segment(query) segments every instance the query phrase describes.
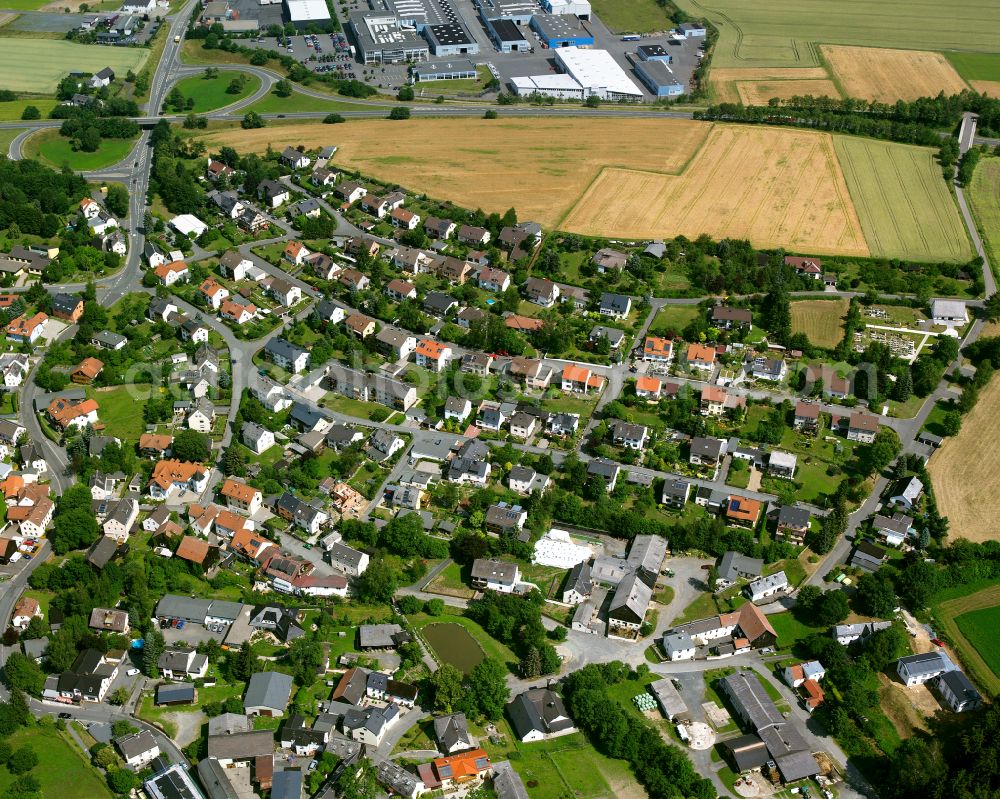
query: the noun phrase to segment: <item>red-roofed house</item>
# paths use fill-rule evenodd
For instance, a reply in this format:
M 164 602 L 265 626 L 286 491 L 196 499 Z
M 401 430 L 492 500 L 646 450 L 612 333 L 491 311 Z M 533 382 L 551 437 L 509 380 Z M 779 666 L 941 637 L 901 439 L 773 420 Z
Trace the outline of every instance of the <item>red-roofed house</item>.
M 429 339 L 422 339 L 417 345 L 415 352 L 417 365 L 434 371 L 441 372 L 446 368 L 452 357 L 452 351 L 450 347 L 439 342 Z
M 565 367 L 562 374 L 562 390 L 587 394 L 594 390 L 600 391 L 604 384 L 604 378 L 594 374 L 590 369 L 570 364 Z

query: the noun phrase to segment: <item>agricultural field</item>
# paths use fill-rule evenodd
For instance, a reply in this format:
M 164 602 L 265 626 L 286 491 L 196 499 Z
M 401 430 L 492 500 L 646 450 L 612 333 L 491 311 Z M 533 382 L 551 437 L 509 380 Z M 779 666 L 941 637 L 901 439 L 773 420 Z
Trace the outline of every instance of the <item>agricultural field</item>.
M 740 0 L 717 0 L 709 4 L 696 0 L 677 0 L 680 8 L 696 17 L 706 16 L 719 28 L 720 36 L 713 62 L 716 67 L 813 67 L 821 65 L 816 45 L 820 43 L 921 50 L 953 50 L 990 53 L 1000 53 L 1000 17 L 992 4 L 966 0 L 940 4 L 929 0 L 888 0 L 878 5 L 876 14 L 868 0 L 841 0 L 834 4 L 820 0 L 762 0 L 753 4 Z
M 357 169 L 366 174 L 469 207 L 501 212 L 515 206 L 519 216 L 552 227 L 604 166 L 615 165 L 626 169 L 641 167 L 667 173 L 680 172 L 711 129 L 708 125 L 683 119 L 550 119 L 541 120 L 424 119 L 403 123 L 386 120 L 359 120 L 334 128 L 313 124 L 291 125 L 281 128 L 281 140 L 291 145 L 304 144 L 307 148 L 338 144 L 335 166 Z M 264 152 L 276 137 L 270 129 L 218 131 L 203 137 L 210 149 L 226 144 L 242 151 Z M 511 165 L 516 164 L 517 179 L 512 179 Z M 589 143 L 584 151 L 579 146 L 580 140 Z M 388 150 L 384 145 L 388 139 L 394 143 Z
M 743 96 L 743 90 L 750 96 L 763 94 L 763 90 L 754 89 L 753 84 L 759 82 L 771 84 L 796 83 L 808 81 L 829 81 L 829 76 L 824 67 L 802 68 L 715 68 L 714 63 L 709 76 L 710 87 L 713 93 L 713 100 L 717 102 L 749 102 Z M 818 91 L 806 91 L 802 93 L 817 95 Z M 840 93 L 833 93 L 834 98 Z
M 993 264 L 994 269 L 1000 268 L 1000 158 L 984 158 L 976 167 L 971 184 L 966 193 L 988 256 Z
M 869 250 L 840 169 L 830 135 L 811 132 L 717 125 L 694 160 L 681 176 L 610 166 L 604 170 L 565 219 L 563 228 L 570 232 L 638 238 L 708 235 L 750 239 L 757 247 L 784 247 L 818 253 L 838 253 L 868 256 Z
M 740 101 L 745 105 L 767 106 L 772 98 L 785 100 L 798 96 L 829 97 L 839 99 L 840 93 L 833 81 L 826 79 L 812 79 L 804 80 L 792 79 L 794 80 L 752 81 L 740 81 L 736 84 Z
M 54 92 L 59 81 L 72 70 L 95 72 L 109 65 L 116 73 L 124 75 L 130 69 L 137 73 L 148 56 L 149 50 L 142 48 L 84 45 L 64 40 L 31 39 L 23 38 L 4 38 L 0 47 L 0 88 L 43 94 Z
M 85 171 L 101 169 L 117 163 L 127 157 L 135 142 L 130 139 L 102 139 L 97 151 L 87 152 L 74 150 L 71 140 L 60 135 L 58 129 L 49 128 L 29 137 L 24 142 L 23 150 L 26 158 L 38 158 L 57 169 L 68 163 L 76 170 Z
M 1000 84 L 1000 54 L 995 53 L 949 52 L 944 55 L 961 76 L 975 86 L 976 82 L 983 82 Z
M 654 0 L 592 0 L 592 10 L 611 31 L 617 33 L 642 33 L 664 31 L 670 29 L 673 24 L 663 8 Z
M 947 95 L 957 94 L 966 89 L 967 85 L 944 56 L 940 53 L 914 50 L 896 50 L 874 47 L 859 47 L 823 45 L 820 49 L 836 80 L 848 97 L 891 103 L 901 99 L 908 101 L 923 97 L 932 97 L 943 91 Z
M 1000 689 L 1000 642 L 995 634 L 1000 621 L 1000 585 L 994 585 L 984 589 L 942 601 L 933 606 L 934 614 L 942 633 L 946 635 L 958 653 L 970 677 L 988 694 L 996 694 Z
M 829 349 L 835 348 L 843 338 L 843 320 L 848 308 L 849 302 L 845 297 L 831 300 L 798 300 L 791 303 L 792 333 L 804 333 L 814 346 Z
M 248 97 L 260 88 L 260 79 L 252 74 L 244 73 L 220 72 L 215 78 L 206 78 L 202 75 L 193 76 L 179 81 L 175 86 L 185 98 L 194 99 L 194 108 L 189 110 L 194 113 L 206 113 L 236 103 Z M 241 73 L 246 80 L 243 89 L 237 94 L 228 94 L 227 89 L 231 82 Z
M 1000 520 L 992 511 L 992 494 L 996 476 L 1000 471 L 1000 450 L 994 445 L 1000 430 L 1000 379 L 994 378 L 980 394 L 978 402 L 964 418 L 961 430 L 957 436 L 947 439 L 929 461 L 928 466 L 940 512 L 950 520 L 950 536 L 978 542 L 1000 539 Z
M 954 201 L 942 176 L 932 149 L 853 137 L 835 136 L 835 146 L 851 196 L 873 256 L 934 260 L 966 261 L 972 254 L 968 238 Z

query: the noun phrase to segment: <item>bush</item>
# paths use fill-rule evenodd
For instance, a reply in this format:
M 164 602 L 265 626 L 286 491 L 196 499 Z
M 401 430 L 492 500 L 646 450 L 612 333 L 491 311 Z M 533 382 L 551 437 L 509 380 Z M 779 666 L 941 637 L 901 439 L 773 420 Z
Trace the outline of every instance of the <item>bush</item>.
M 347 120 L 340 114 L 336 113 L 331 113 L 324 117 L 322 121 L 325 124 L 338 124 L 343 123 Z
M 490 109 L 485 112 L 483 116 L 484 119 L 497 119 L 498 115 L 497 111 Z
M 403 120 L 410 119 L 411 115 L 411 111 L 409 107 L 403 106 L 397 106 L 392 109 L 388 118 L 392 120 Z
M 39 760 L 38 756 L 30 746 L 26 745 L 19 748 L 13 752 L 7 762 L 7 768 L 13 774 L 17 775 L 24 774 L 32 769 L 38 764 Z
M 23 120 L 37 120 L 41 118 L 40 110 L 37 107 L 29 105 L 23 111 L 21 118 Z

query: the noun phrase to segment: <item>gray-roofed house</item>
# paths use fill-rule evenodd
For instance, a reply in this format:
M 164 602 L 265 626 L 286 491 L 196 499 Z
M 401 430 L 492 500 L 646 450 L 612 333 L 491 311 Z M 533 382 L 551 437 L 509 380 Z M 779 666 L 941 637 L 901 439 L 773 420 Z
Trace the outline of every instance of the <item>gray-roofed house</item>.
M 473 564 L 471 572 L 471 580 L 473 587 L 505 593 L 513 593 L 521 579 L 518 564 L 494 559 L 476 559 Z
M 250 716 L 280 716 L 284 713 L 290 699 L 293 681 L 291 676 L 279 672 L 266 671 L 252 674 L 244 699 L 244 706 L 246 714 Z
M 734 551 L 728 551 L 722 557 L 718 567 L 719 577 L 729 582 L 734 582 L 739 579 L 754 579 L 761 576 L 763 567 L 763 560 L 758 558 L 752 558 Z
M 587 469 L 588 478 L 593 477 L 599 478 L 605 482 L 606 488 L 609 493 L 614 490 L 620 471 L 620 467 L 616 462 L 599 458 L 596 458 L 588 462 Z
M 273 773 L 272 784 L 270 794 L 271 799 L 302 799 L 304 783 L 302 770 L 297 768 L 288 768 Z
M 599 310 L 599 314 L 619 319 L 624 319 L 629 315 L 632 306 L 630 297 L 623 295 L 606 292 L 601 295 Z
M 127 766 L 136 772 L 149 763 L 160 754 L 160 748 L 153 733 L 145 729 L 136 733 L 123 736 L 114 741 Z
M 982 697 L 978 691 L 965 674 L 960 670 L 954 669 L 944 673 L 938 678 L 937 687 L 943 698 L 953 712 L 959 713 L 977 709 L 982 703 Z
M 641 627 L 652 596 L 652 589 L 641 580 L 637 571 L 625 577 L 618 585 L 612 598 L 608 610 L 609 635 L 612 630 L 628 633 L 635 633 Z
M 532 688 L 518 695 L 507 706 L 507 713 L 510 719 L 515 733 L 521 742 L 531 742 L 574 732 L 575 727 L 565 708 L 562 698 L 552 690 L 547 688 Z
M 409 636 L 400 625 L 392 623 L 385 623 L 381 624 L 364 624 L 359 627 L 359 649 L 364 650 L 374 650 L 394 648 L 405 640 L 409 640 Z
M 450 715 L 435 718 L 433 723 L 435 739 L 442 754 L 448 755 L 474 748 L 478 745 L 477 740 L 469 733 L 465 713 L 455 713 Z
M 589 598 L 593 591 L 593 582 L 590 563 L 586 561 L 580 561 L 570 571 L 562 595 L 562 600 L 565 604 L 574 605 L 581 604 Z
M 919 685 L 929 681 L 957 668 L 944 650 L 936 650 L 931 652 L 911 655 L 900 658 L 897 662 L 897 673 L 907 687 Z
M 807 509 L 786 505 L 780 508 L 777 515 L 776 539 L 786 541 L 795 545 L 802 545 L 810 527 L 811 515 Z
M 885 549 L 865 540 L 862 540 L 857 542 L 853 553 L 850 560 L 850 564 L 867 572 L 873 573 L 879 570 L 887 558 L 887 552 Z
M 493 774 L 492 781 L 493 789 L 498 799 L 529 799 L 529 795 L 521 778 L 513 768 L 509 760 L 493 763 Z

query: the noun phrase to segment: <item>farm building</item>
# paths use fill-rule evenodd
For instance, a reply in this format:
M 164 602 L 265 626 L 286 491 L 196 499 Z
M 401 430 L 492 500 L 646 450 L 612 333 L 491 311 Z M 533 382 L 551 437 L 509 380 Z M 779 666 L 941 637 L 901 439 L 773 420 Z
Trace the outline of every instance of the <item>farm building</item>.
M 658 97 L 669 97 L 678 96 L 684 93 L 684 86 L 676 77 L 668 64 L 661 60 L 640 60 L 634 64 L 635 73 L 652 94 Z
M 428 62 L 414 66 L 412 72 L 415 82 L 428 82 L 438 80 L 465 79 L 476 79 L 477 72 L 475 64 L 469 59 L 457 59 L 449 62 Z
M 556 48 L 574 46 L 591 46 L 596 42 L 593 34 L 580 22 L 573 16 L 568 14 L 551 16 L 537 15 L 533 16 L 531 22 L 531 28 L 538 34 L 541 41 L 550 48 Z

